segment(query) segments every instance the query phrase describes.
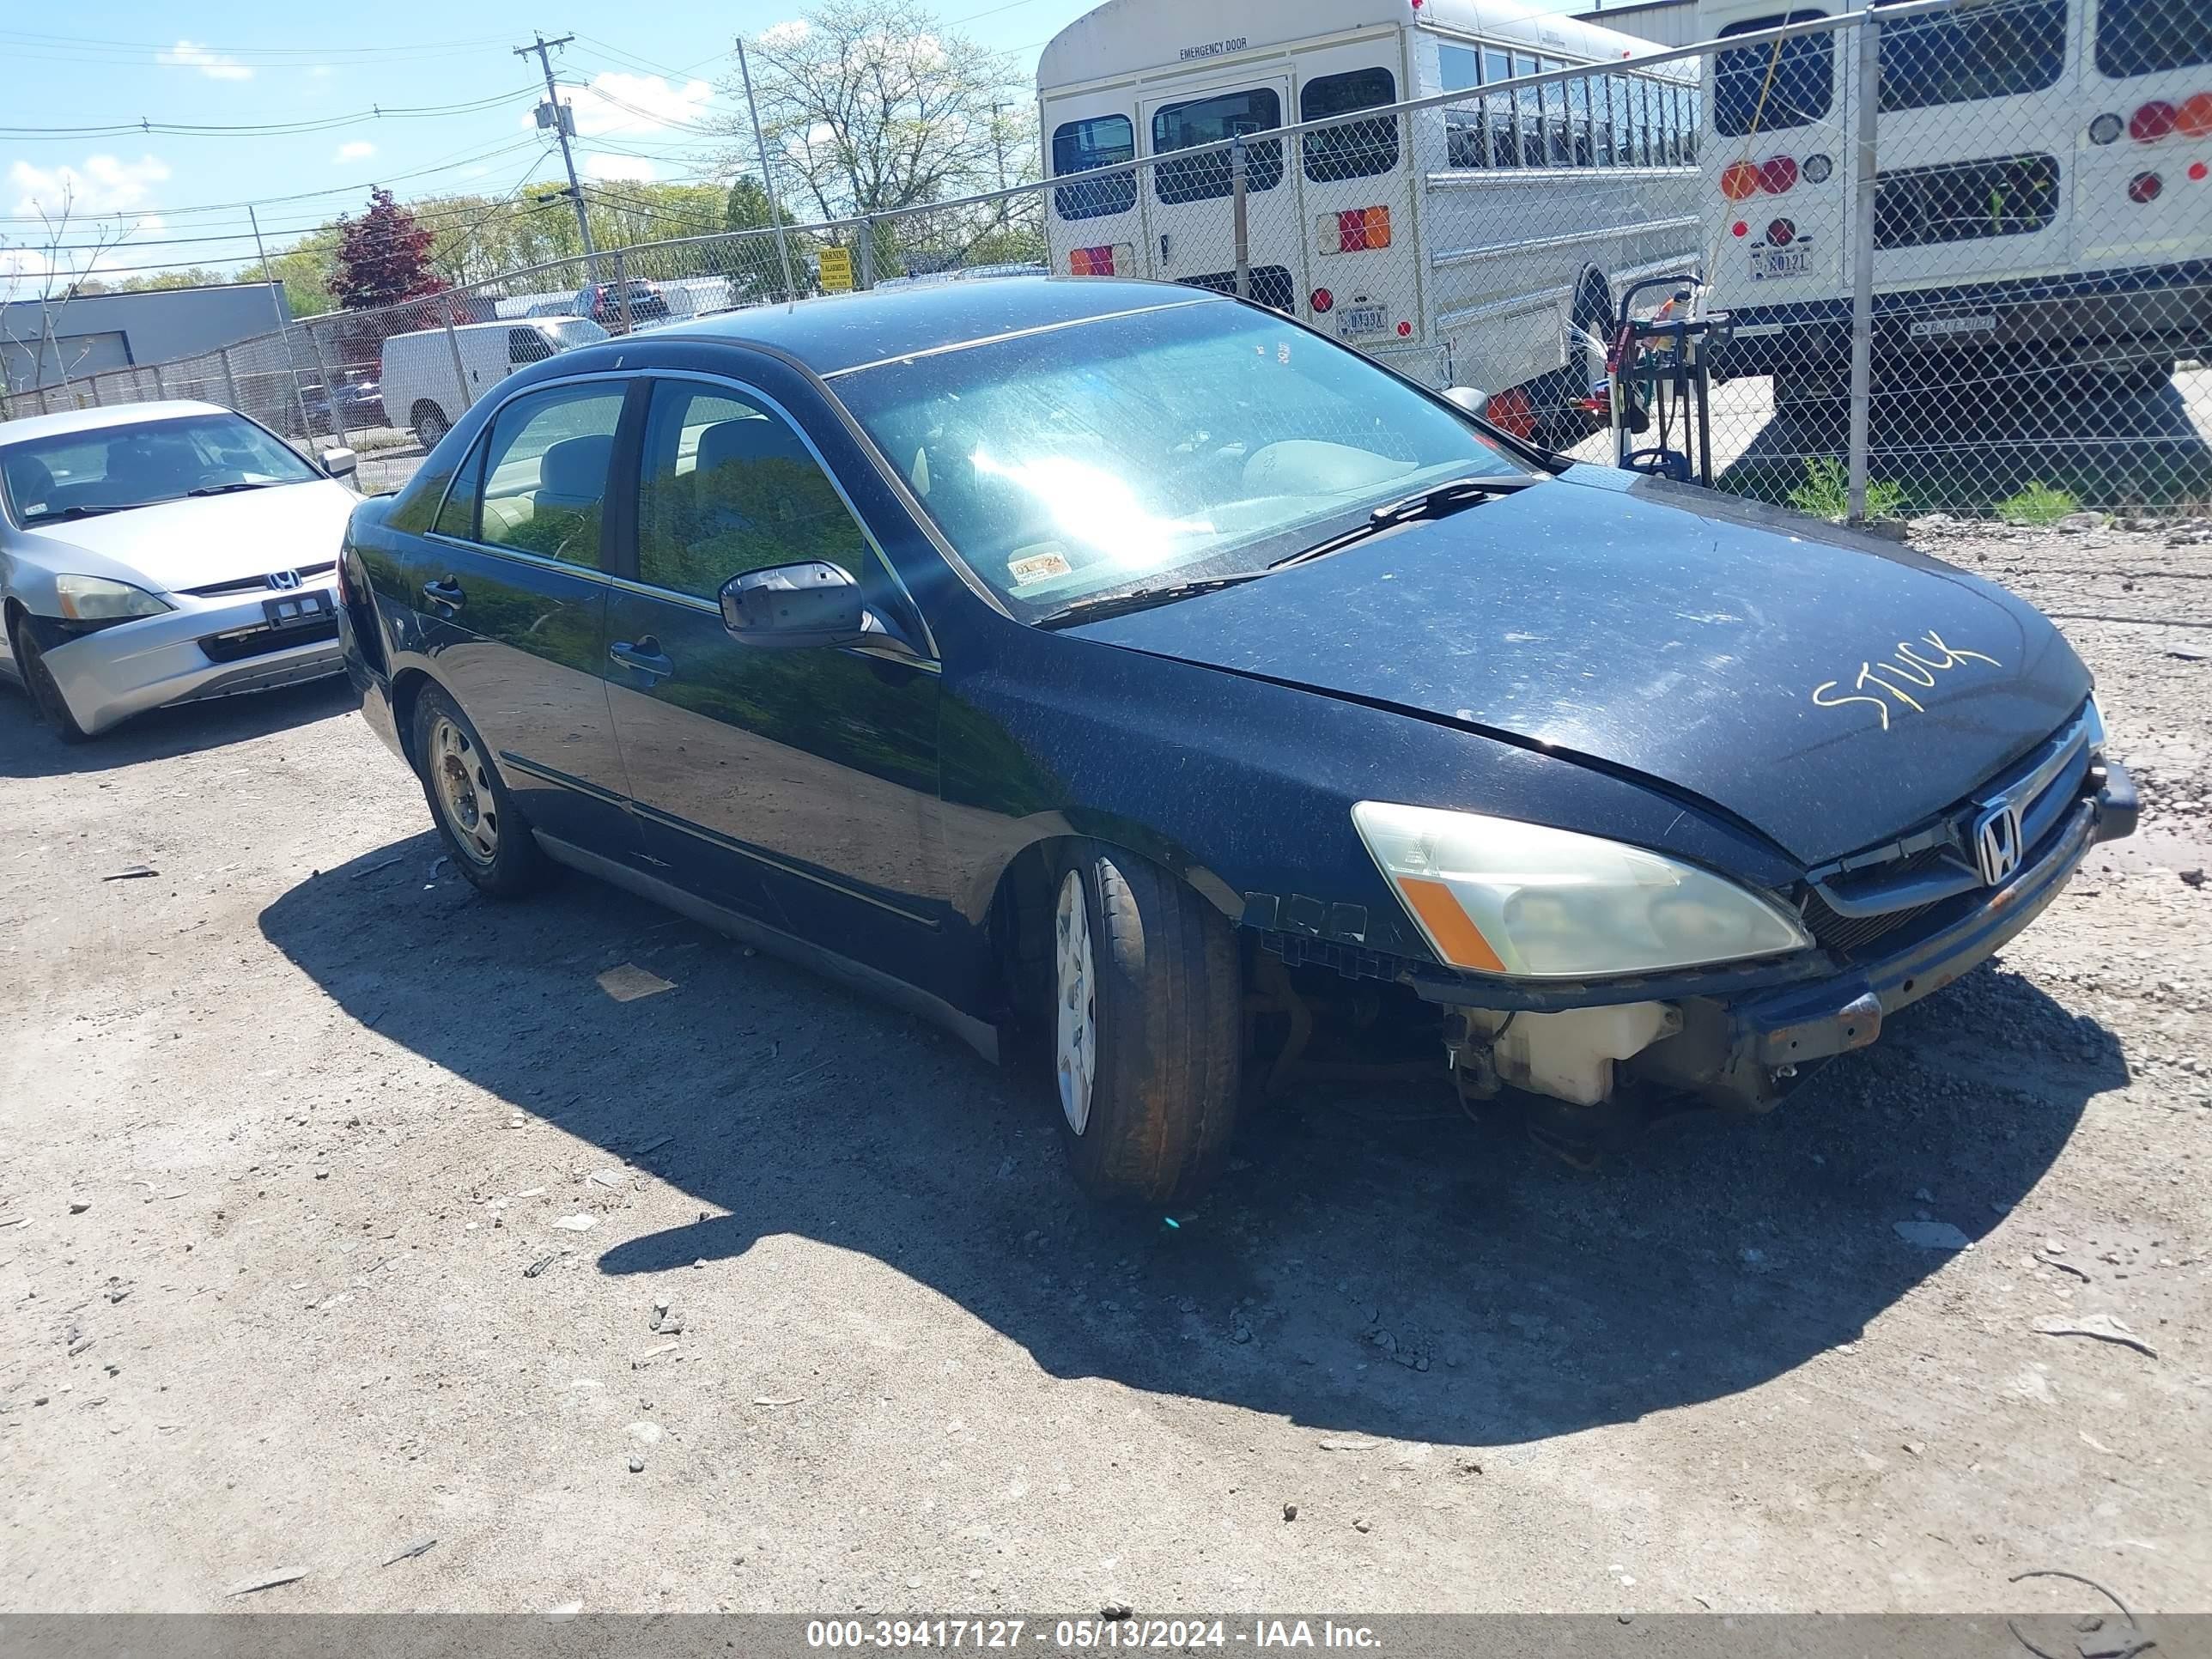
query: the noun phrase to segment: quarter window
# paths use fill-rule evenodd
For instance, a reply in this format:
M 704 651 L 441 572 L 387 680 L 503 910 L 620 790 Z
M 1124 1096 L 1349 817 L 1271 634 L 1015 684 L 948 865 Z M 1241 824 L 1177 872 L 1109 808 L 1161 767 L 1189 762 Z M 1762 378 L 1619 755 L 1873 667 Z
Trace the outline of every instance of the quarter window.
M 1714 120 L 1715 131 L 1722 137 L 1743 137 L 1810 125 L 1828 116 L 1833 101 L 1834 55 L 1832 32 L 1825 31 L 1756 46 L 1722 51 L 1715 56 Z M 1723 30 L 1723 38 L 1821 18 L 1827 14 L 1816 10 L 1800 10 L 1747 20 Z
M 1382 174 L 1397 167 L 1400 151 L 1396 117 L 1388 116 L 1348 123 L 1303 135 L 1304 166 L 1307 179 L 1318 183 L 1346 180 Z M 1300 121 L 1314 121 L 1359 110 L 1389 106 L 1396 100 L 1395 79 L 1387 69 L 1373 68 L 1319 77 L 1306 83 L 1300 90 Z
M 487 439 L 481 482 L 480 540 L 576 565 L 596 568 L 599 563 L 605 489 L 624 395 L 620 386 L 596 382 L 550 389 L 518 398 L 495 416 Z M 457 478 L 453 496 L 462 489 Z
M 1134 156 L 1133 126 L 1127 115 L 1111 114 L 1066 123 L 1055 129 L 1053 138 L 1053 172 L 1060 175 L 1131 162 Z M 1054 190 L 1055 208 L 1062 220 L 1076 220 L 1125 212 L 1136 204 L 1136 182 L 1133 173 L 1097 179 Z
M 1157 155 L 1279 128 L 1282 124 L 1280 100 L 1273 88 L 1251 88 L 1160 107 L 1152 117 L 1152 151 Z M 1230 197 L 1233 190 L 1231 158 L 1225 149 L 1182 161 L 1161 162 L 1155 168 L 1155 193 L 1163 204 L 1177 204 Z M 1247 189 L 1253 192 L 1272 189 L 1280 182 L 1283 171 L 1282 141 L 1276 138 L 1249 146 Z
M 813 560 L 834 562 L 861 580 L 866 565 L 864 537 L 832 483 L 798 434 L 780 415 L 732 392 L 675 380 L 655 385 L 646 424 L 638 519 L 639 579 L 649 585 L 711 600 L 731 576 L 768 566 Z
M 1952 12 L 1907 18 L 1883 25 L 1881 36 L 1880 109 L 1887 112 L 2034 92 L 2055 85 L 2063 70 L 2066 51 L 2066 0 L 2008 0 Z
M 2212 63 L 2212 11 L 2200 0 L 2094 0 L 2097 10 L 2095 53 L 2098 70 L 2107 77 L 2122 78 Z

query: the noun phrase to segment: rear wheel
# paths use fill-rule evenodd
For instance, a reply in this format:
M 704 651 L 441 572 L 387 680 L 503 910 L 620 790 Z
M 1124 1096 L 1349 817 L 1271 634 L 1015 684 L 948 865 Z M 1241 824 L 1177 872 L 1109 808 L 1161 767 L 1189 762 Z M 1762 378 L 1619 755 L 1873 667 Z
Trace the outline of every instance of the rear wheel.
M 1771 390 L 1774 412 L 1777 416 L 1814 431 L 1830 431 L 1848 423 L 1850 404 L 1850 383 L 1847 377 L 1826 369 L 1778 370 L 1772 377 Z
M 428 801 L 439 830 L 460 872 L 482 891 L 501 897 L 517 896 L 542 886 L 551 868 L 472 724 L 443 690 L 430 685 L 417 696 L 413 724 L 414 750 Z
M 1202 1188 L 1218 1165 L 1235 1121 L 1241 1036 L 1239 969 L 1234 937 L 1228 921 L 1165 870 L 1111 849 L 1085 843 L 1058 866 L 1052 919 L 1054 1080 L 1064 1142 L 1078 1179 L 1101 1199 L 1163 1203 L 1185 1199 Z
M 52 728 L 62 742 L 74 744 L 88 741 L 92 735 L 82 726 L 70 709 L 25 618 L 18 618 L 12 637 L 12 649 L 16 664 L 37 715 Z
M 410 414 L 410 424 L 426 450 L 434 447 L 450 428 L 450 423 L 440 406 L 428 399 L 416 402 Z

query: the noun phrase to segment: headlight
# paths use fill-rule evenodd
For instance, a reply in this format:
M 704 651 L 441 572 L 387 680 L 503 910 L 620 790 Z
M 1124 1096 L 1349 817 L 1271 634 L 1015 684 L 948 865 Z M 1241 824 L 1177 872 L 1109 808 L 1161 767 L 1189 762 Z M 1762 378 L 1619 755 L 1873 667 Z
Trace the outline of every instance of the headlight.
M 147 591 L 127 583 L 88 575 L 64 574 L 55 577 L 55 585 L 64 617 L 78 621 L 102 621 L 155 616 L 173 608 Z
M 1442 960 L 1463 969 L 1519 977 L 1577 979 L 1649 973 L 1808 949 L 1813 943 L 1798 920 L 1771 902 L 1719 877 L 1650 851 L 1581 834 L 1478 814 L 1366 801 L 1355 805 L 1352 816 L 1363 840 Z

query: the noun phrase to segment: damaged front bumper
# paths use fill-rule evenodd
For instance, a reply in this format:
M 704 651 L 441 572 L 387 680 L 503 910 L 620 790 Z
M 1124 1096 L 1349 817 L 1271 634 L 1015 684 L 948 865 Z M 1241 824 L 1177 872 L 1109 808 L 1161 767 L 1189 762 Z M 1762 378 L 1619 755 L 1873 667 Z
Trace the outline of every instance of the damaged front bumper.
M 1503 987 L 1447 972 L 1419 969 L 1408 977 L 1422 998 L 1450 1007 L 1487 1012 L 1474 1029 L 1528 1036 L 1528 1024 L 1547 1024 L 1548 1018 L 1601 1008 L 1665 1007 L 1673 1014 L 1660 1041 L 1618 1054 L 1628 1078 L 1740 1109 L 1762 1111 L 1779 1102 L 1802 1067 L 1875 1042 L 1888 1016 L 1956 981 L 2019 934 L 2057 897 L 2093 845 L 2132 834 L 2139 811 L 2134 783 L 2119 764 L 2098 757 L 2058 829 L 2043 838 L 2031 862 L 2002 886 L 1936 908 L 1927 922 L 1882 953 L 1858 952 L 1847 962 L 1824 952 L 1780 963 L 1602 986 Z M 1595 1105 L 1598 1092 L 1545 1088 L 1539 1078 L 1536 1088 L 1580 1105 Z M 1529 1080 L 1501 1066 L 1496 1075 L 1505 1083 L 1529 1086 Z M 1494 1024 L 1495 1011 L 1512 1012 L 1513 1020 Z

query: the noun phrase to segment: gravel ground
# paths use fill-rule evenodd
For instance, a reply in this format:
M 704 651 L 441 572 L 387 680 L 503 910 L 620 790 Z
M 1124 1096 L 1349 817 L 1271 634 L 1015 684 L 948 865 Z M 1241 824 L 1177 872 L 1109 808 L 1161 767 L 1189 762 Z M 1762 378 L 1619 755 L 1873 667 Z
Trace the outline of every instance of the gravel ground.
M 2105 850 L 2029 934 L 1762 1121 L 1684 1120 L 1584 1176 L 1427 1093 L 1306 1095 L 1250 1123 L 1222 1187 L 1173 1226 L 1087 1209 L 1064 1174 L 1042 1091 L 900 1018 L 585 881 L 519 907 L 485 903 L 442 865 L 414 786 L 330 685 L 150 717 L 84 750 L 64 750 L 0 701 L 0 1608 L 890 1609 L 1957 1610 L 2018 1605 L 2033 1568 L 2088 1574 L 2142 1610 L 2212 1607 L 2208 1024 L 2212 790 L 2212 545 L 2155 531 L 2007 532 L 1923 523 L 1920 539 L 2051 609 L 2088 659 L 2147 805 L 2141 837 Z M 673 988 L 620 1001 L 598 976 L 629 963 Z M 1916 1248 L 1898 1223 L 1955 1227 L 1968 1249 Z M 282 1569 L 305 1576 L 239 1602 L 225 1593 Z M 2137 1346 L 2039 1330 L 2055 1322 L 2131 1333 Z

